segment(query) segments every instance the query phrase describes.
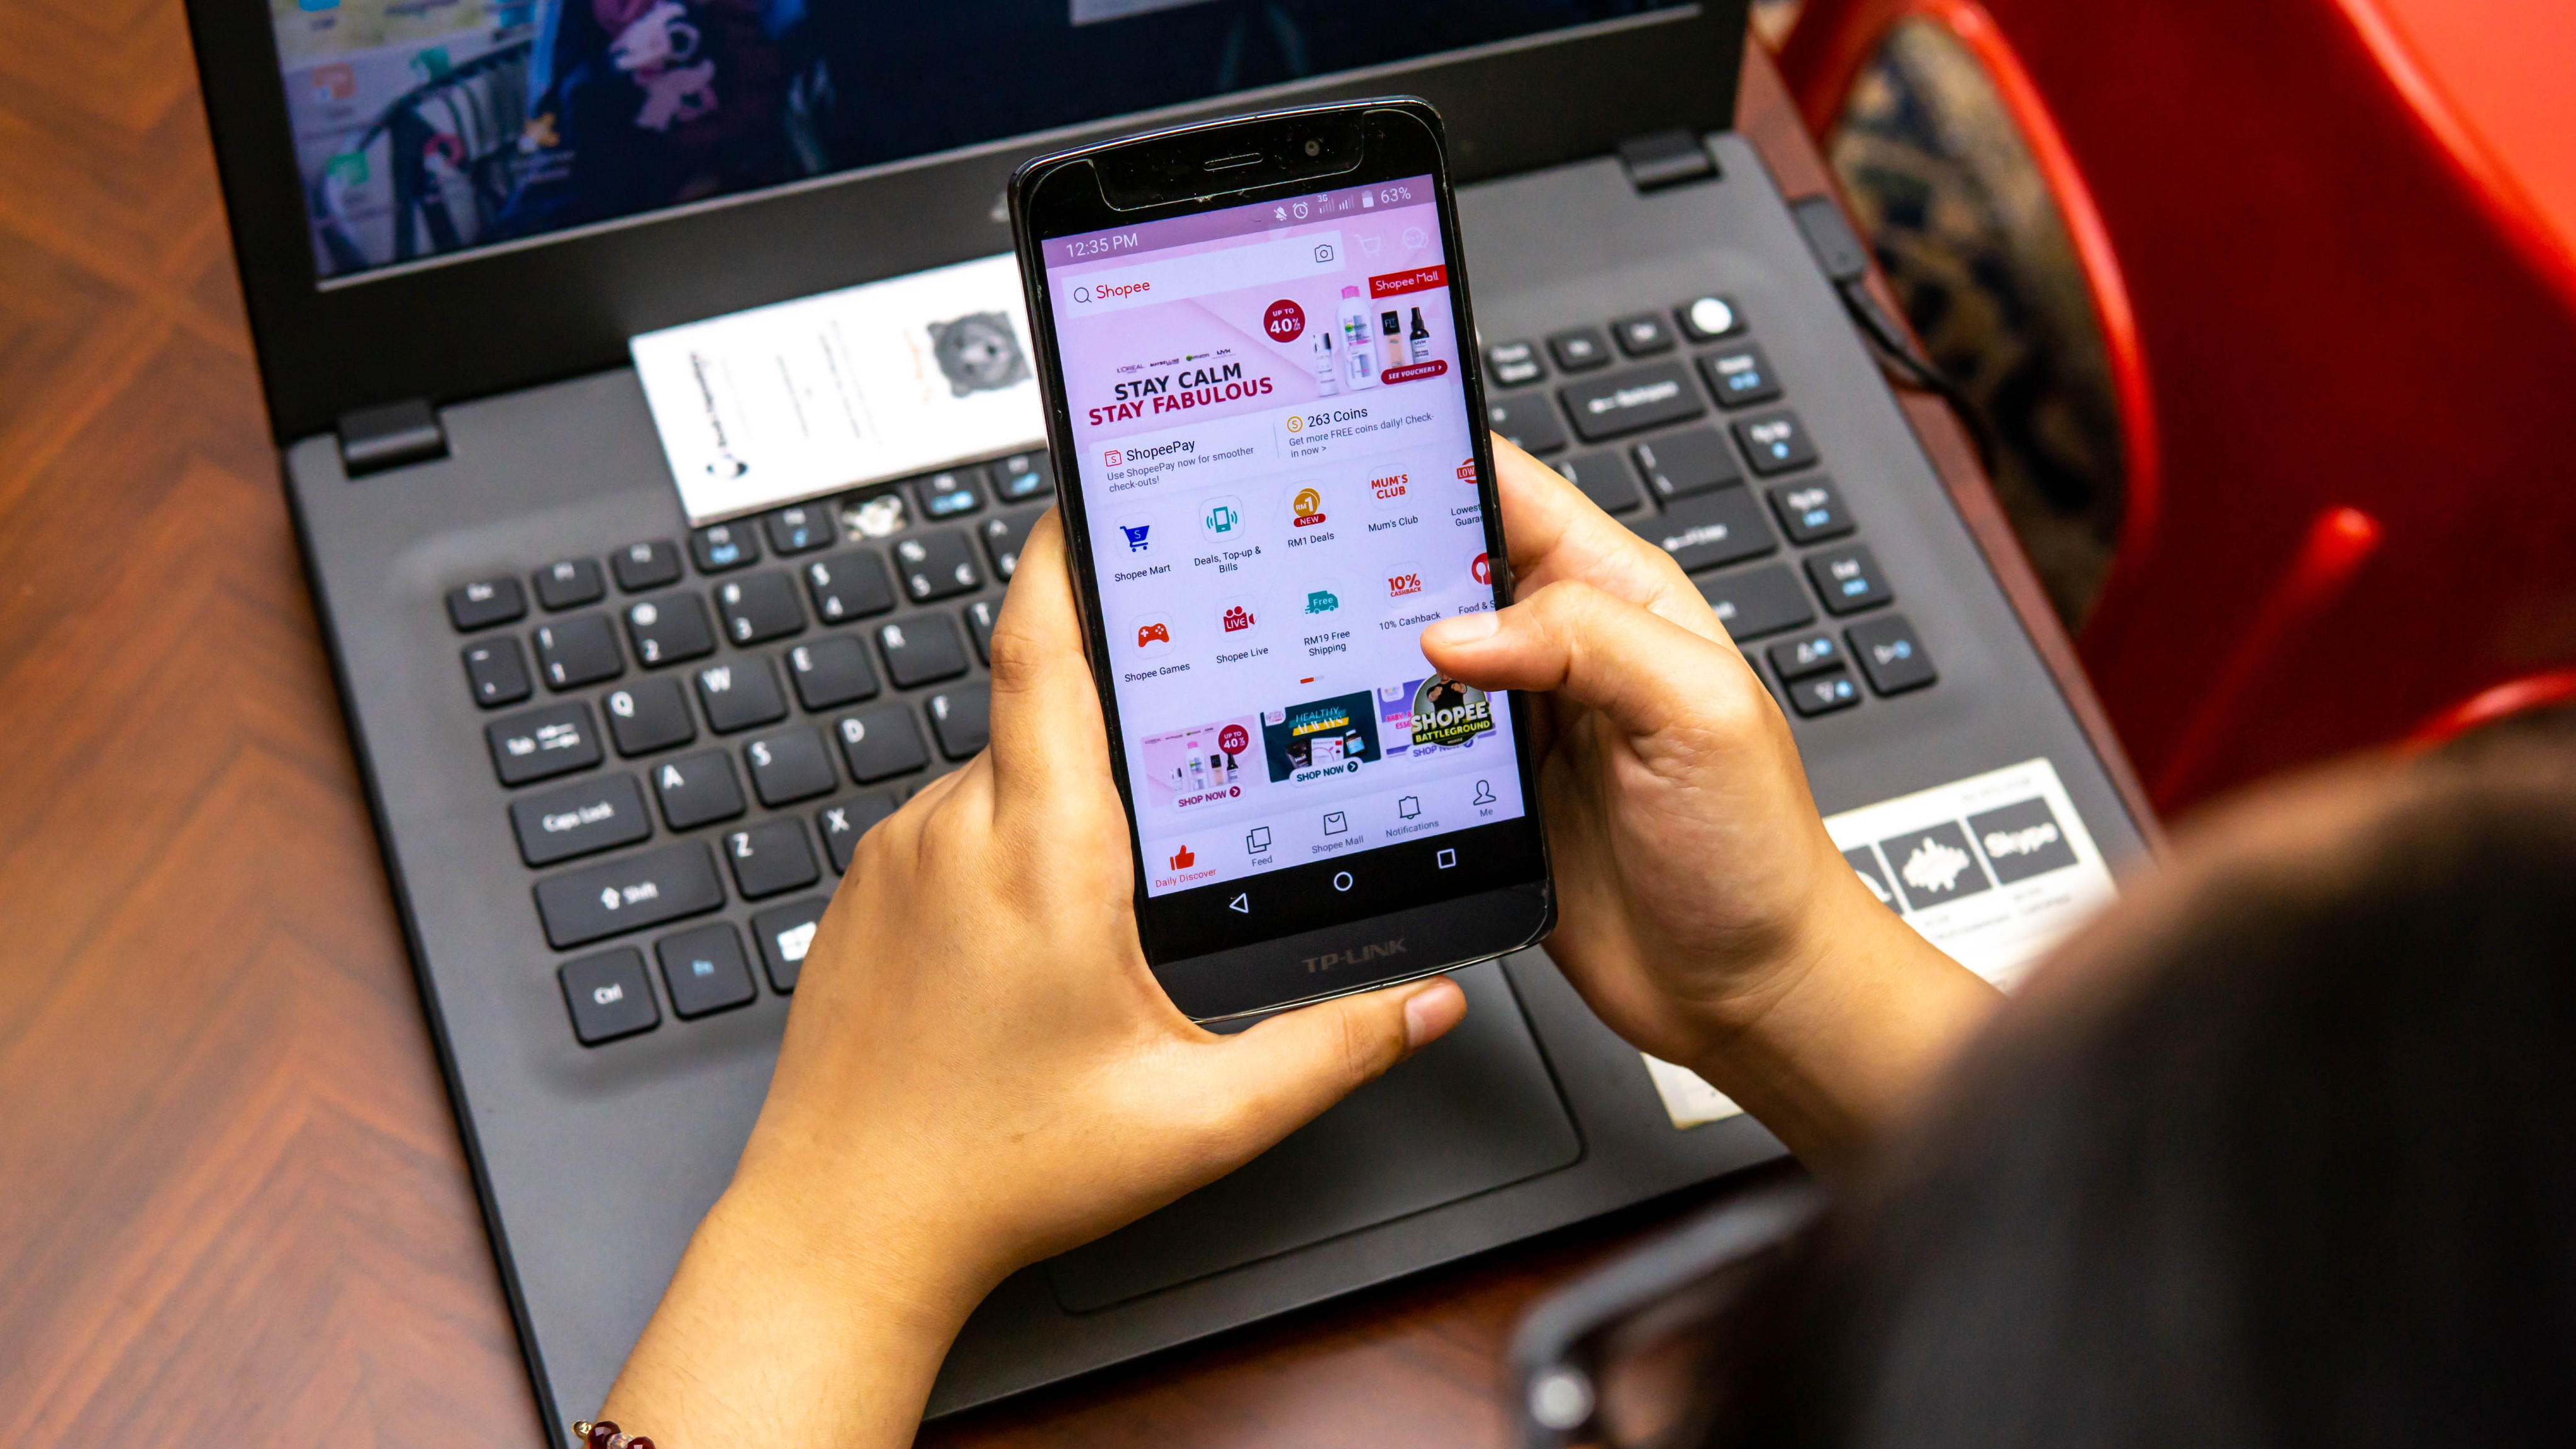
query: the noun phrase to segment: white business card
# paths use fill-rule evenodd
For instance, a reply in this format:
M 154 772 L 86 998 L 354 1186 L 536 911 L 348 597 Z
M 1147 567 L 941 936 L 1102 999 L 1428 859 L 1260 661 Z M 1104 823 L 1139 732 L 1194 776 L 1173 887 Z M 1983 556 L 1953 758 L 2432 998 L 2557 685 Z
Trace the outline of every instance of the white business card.
M 825 493 L 1044 445 L 1044 424 L 1020 279 L 1014 258 L 1003 254 L 637 335 L 629 347 L 687 518 L 695 526 L 808 499 Z
M 1826 817 L 1828 834 L 1880 901 L 1946 954 L 2008 991 L 2054 946 L 2117 897 L 2113 878 L 2049 760 L 2042 757 Z M 1738 1115 L 1743 1109 L 1689 1069 L 1646 1056 L 1647 1069 L 1675 1127 L 1685 1128 Z

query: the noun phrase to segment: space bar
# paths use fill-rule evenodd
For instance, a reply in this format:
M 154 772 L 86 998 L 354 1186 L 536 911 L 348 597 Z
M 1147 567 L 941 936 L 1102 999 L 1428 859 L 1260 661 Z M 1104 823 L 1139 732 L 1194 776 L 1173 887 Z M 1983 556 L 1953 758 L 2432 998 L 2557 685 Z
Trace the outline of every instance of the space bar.
M 536 904 L 550 945 L 562 949 L 718 908 L 725 898 L 714 864 L 704 844 L 690 843 L 651 851 L 549 878 L 535 885 Z

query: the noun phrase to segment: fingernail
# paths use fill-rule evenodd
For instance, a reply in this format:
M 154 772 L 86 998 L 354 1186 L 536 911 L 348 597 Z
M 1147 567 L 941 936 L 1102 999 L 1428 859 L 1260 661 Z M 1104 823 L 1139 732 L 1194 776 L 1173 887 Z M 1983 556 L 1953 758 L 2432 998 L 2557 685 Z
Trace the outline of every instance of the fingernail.
M 1437 621 L 1426 628 L 1423 637 L 1424 645 L 1457 646 L 1472 644 L 1490 637 L 1499 630 L 1499 616 L 1490 610 Z
M 1443 978 L 1413 995 L 1405 1004 L 1405 1021 L 1408 1049 L 1417 1049 L 1445 1034 L 1462 1019 L 1467 1007 L 1463 992 L 1453 981 Z

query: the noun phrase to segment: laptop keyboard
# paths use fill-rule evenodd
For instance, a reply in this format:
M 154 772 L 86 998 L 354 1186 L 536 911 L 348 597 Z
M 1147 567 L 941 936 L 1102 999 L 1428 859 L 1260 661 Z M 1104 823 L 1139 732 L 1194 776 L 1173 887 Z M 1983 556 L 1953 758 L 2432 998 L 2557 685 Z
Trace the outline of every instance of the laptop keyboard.
M 1859 707 L 1867 695 L 1894 696 L 1934 685 L 1938 672 L 1863 538 L 1863 531 L 1733 298 L 1708 294 L 1677 305 L 1485 349 L 1493 429 L 1556 468 L 1602 508 L 1672 555 L 1692 577 L 1744 652 L 1798 719 L 1810 719 Z
M 986 664 L 992 621 L 1028 530 L 1053 496 L 1045 455 L 1025 454 L 696 530 L 684 540 L 637 540 L 604 557 L 514 561 L 448 592 L 444 607 L 462 643 L 463 687 L 490 716 L 483 733 L 498 787 L 492 809 L 506 815 L 529 877 L 535 922 L 554 951 L 574 1038 L 592 1047 L 662 1027 L 661 999 L 683 1023 L 725 1012 L 794 989 L 806 946 L 859 837 L 921 786 L 985 747 L 989 704 Z
M 497 798 L 529 874 L 536 923 L 553 949 L 574 1038 L 594 1047 L 663 1027 L 661 1001 L 685 1024 L 793 991 L 807 944 L 858 839 L 923 785 L 984 748 L 990 704 L 985 662 L 993 618 L 1027 532 L 1053 494 L 1047 459 L 1036 452 L 624 546 L 603 557 L 513 561 L 446 594 L 448 620 L 462 635 L 463 686 L 482 709 Z M 1486 349 L 1493 428 L 1558 469 L 1603 508 L 1676 558 L 1796 718 L 1813 719 L 1933 685 L 1938 675 L 1778 377 L 1732 298 L 1713 296 Z

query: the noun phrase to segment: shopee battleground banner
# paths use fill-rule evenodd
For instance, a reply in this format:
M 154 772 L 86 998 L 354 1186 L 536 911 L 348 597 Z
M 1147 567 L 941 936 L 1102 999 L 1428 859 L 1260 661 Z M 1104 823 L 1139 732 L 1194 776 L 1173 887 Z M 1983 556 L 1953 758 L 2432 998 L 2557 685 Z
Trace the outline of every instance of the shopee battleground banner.
M 1458 364 L 1446 279 L 1432 232 L 1394 212 L 1382 229 L 1355 235 L 1346 220 L 1339 243 L 1363 265 L 1087 317 L 1066 317 L 1061 331 L 1069 399 L 1078 430 L 1099 438 L 1288 408 L 1310 409 L 1325 404 L 1363 420 L 1379 396 L 1413 409 L 1454 398 L 1454 380 L 1439 388 L 1407 386 L 1451 377 Z M 1368 351 L 1363 367 L 1351 365 L 1355 345 Z

